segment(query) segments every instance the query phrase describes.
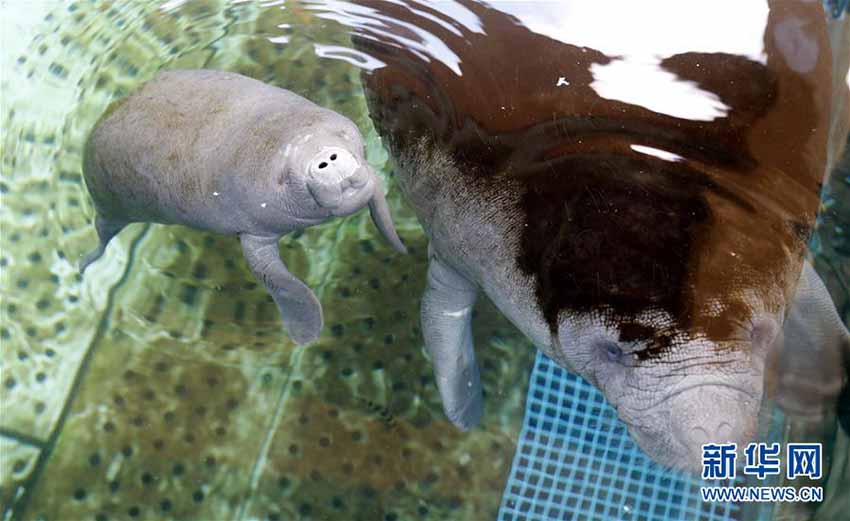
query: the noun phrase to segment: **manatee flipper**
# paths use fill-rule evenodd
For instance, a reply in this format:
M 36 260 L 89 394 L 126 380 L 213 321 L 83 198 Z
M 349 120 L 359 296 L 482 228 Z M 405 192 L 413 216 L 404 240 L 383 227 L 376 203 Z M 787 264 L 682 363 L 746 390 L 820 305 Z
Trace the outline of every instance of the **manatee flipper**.
M 438 388 L 441 395 L 445 412 L 450 421 L 463 430 L 467 430 L 479 424 L 482 412 L 482 391 L 478 366 L 475 358 L 471 327 L 472 308 L 477 296 L 477 289 L 475 285 L 443 261 L 429 248 L 429 264 L 426 289 L 422 299 L 421 320 L 426 349 L 432 360 Z
M 380 182 L 376 182 L 373 195 L 369 203 L 370 214 L 374 223 L 380 232 L 391 246 L 397 251 L 403 254 L 407 253 L 406 248 L 399 238 L 395 229 L 386 199 Z
M 776 347 L 779 351 L 779 381 L 776 400 L 786 413 L 794 416 L 819 418 L 831 413 L 830 409 L 835 406 L 841 394 L 844 375 L 844 366 L 850 358 L 850 334 L 840 318 L 826 287 L 810 263 L 805 262 L 793 301 Z
M 110 240 L 122 230 L 127 224 L 126 222 L 107 219 L 98 214 L 95 219 L 95 226 L 99 239 L 99 244 L 97 248 L 86 255 L 79 263 L 79 270 L 82 275 L 89 265 L 94 262 L 102 256 Z
M 246 234 L 239 234 L 245 257 L 254 276 L 263 283 L 277 305 L 284 325 L 293 341 L 301 345 L 317 339 L 321 333 L 323 322 L 321 305 L 312 290 L 289 272 L 279 255 L 278 242 L 279 238 L 254 236 Z

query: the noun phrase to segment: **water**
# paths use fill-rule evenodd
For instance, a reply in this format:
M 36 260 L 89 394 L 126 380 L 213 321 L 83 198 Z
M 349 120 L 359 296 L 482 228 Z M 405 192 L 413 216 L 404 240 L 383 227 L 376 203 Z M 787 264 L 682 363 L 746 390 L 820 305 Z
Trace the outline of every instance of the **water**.
M 348 34 L 361 20 L 315 3 L 274 2 L 174 1 L 161 4 L 149 2 L 44 4 L 45 17 L 25 30 L 3 31 L 16 53 L 3 56 L 3 162 L 0 255 L 2 369 L 0 437 L 3 512 L 16 519 L 363 519 L 494 519 L 519 436 L 527 376 L 534 354 L 529 342 L 486 301 L 478 306 L 474 332 L 487 400 L 482 428 L 463 434 L 446 421 L 418 329 L 418 301 L 426 270 L 426 243 L 412 211 L 400 198 L 385 151 L 369 119 L 360 84 L 360 69 L 377 66 L 369 57 L 351 49 Z M 129 93 L 161 69 L 204 67 L 238 72 L 293 91 L 350 117 L 365 134 L 369 161 L 385 176 L 394 221 L 411 254 L 401 257 L 382 242 L 364 213 L 282 239 L 282 252 L 290 269 L 316 291 L 324 306 L 326 326 L 321 340 L 306 348 L 296 348 L 281 331 L 277 310 L 247 269 L 237 240 L 185 228 L 135 224 L 123 231 L 84 279 L 76 273 L 76 260 L 96 244 L 91 203 L 80 176 L 82 144 L 91 127 L 110 102 Z M 846 320 L 850 315 L 848 213 L 849 167 L 827 186 L 816 262 Z M 3 24 L 14 24 L 10 11 L 27 12 L 22 3 L 3 3 Z

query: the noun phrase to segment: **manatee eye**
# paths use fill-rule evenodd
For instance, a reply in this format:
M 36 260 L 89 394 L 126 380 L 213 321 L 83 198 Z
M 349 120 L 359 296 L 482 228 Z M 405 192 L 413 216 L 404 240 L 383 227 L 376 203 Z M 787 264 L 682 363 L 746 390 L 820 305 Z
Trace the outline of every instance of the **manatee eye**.
M 613 342 L 605 342 L 604 347 L 607 356 L 610 361 L 615 362 L 620 361 L 623 355 L 623 352 L 621 348 L 617 343 Z

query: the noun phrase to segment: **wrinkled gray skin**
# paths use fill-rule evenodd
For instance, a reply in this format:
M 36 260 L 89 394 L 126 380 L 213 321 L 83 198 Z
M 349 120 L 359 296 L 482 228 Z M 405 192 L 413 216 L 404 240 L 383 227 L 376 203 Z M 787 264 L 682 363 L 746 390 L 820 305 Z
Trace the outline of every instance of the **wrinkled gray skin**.
M 279 256 L 278 241 L 283 235 L 353 213 L 368 205 L 377 228 L 398 251 L 406 251 L 395 231 L 379 179 L 365 161 L 363 139 L 354 123 L 297 95 L 238 74 L 206 70 L 163 72 L 109 111 L 92 131 L 84 153 L 84 176 L 97 213 L 95 224 L 101 244 L 80 262 L 81 272 L 102 255 L 109 241 L 130 222 L 149 222 L 183 225 L 219 233 L 238 234 L 250 269 L 273 296 L 290 337 L 299 344 L 317 339 L 322 329 L 322 309 L 314 293 L 288 271 Z
M 619 346 L 617 329 L 593 317 L 565 315 L 560 319 L 558 335 L 553 337 L 536 300 L 534 281 L 517 267 L 514 254 L 519 236 L 496 204 L 477 198 L 461 186 L 447 184 L 457 173 L 451 159 L 425 146 L 399 157 L 401 188 L 415 209 L 430 240 L 427 286 L 422 299 L 421 317 L 425 347 L 430 356 L 447 418 L 464 431 L 478 425 L 482 412 L 481 382 L 472 339 L 471 310 L 481 291 L 544 353 L 598 387 L 617 411 L 639 446 L 660 464 L 699 473 L 702 467 L 702 443 L 736 442 L 741 450 L 756 436 L 767 356 L 776 344 L 783 318 L 762 312 L 757 298 L 750 299 L 754 318 L 741 326 L 738 336 L 752 343 L 752 350 L 733 349 L 719 358 L 717 346 L 706 340 L 694 340 L 660 360 L 647 360 L 638 365 L 629 363 L 629 352 L 642 346 Z M 787 352 L 794 352 L 793 338 L 805 339 L 799 349 L 810 349 L 825 344 L 837 345 L 846 340 L 846 330 L 837 318 L 832 300 L 808 263 L 801 277 L 812 283 L 801 285 L 785 336 Z M 622 347 L 625 356 L 609 356 L 605 345 Z M 800 390 L 789 384 L 784 391 L 788 397 Z M 831 385 L 825 391 L 832 395 L 836 389 Z
M 647 286 L 665 284 L 666 275 L 651 280 L 625 269 L 623 280 L 608 282 L 611 292 L 591 300 L 592 268 L 575 274 L 581 302 L 569 302 L 556 292 L 571 287 L 549 277 L 569 277 L 580 261 L 608 266 L 608 255 L 626 265 L 628 248 L 611 252 L 608 241 L 569 241 L 555 234 L 593 234 L 595 228 L 554 221 L 582 211 L 568 196 L 559 212 L 555 195 L 568 193 L 572 182 L 600 212 L 629 208 L 625 193 L 639 202 L 646 172 L 622 172 L 622 180 L 640 174 L 634 185 L 623 185 L 623 199 L 606 200 L 603 177 L 613 183 L 621 176 L 613 159 L 631 138 L 678 142 L 684 162 L 721 161 L 698 134 L 679 133 L 696 121 L 674 127 L 646 115 L 653 108 L 609 105 L 612 100 L 593 85 L 601 79 L 583 55 L 603 48 L 567 31 L 540 31 L 478 2 L 461 2 L 481 25 L 432 23 L 442 15 L 447 22 L 452 14 L 438 8 L 431 14 L 404 2 L 363 2 L 381 19 L 402 22 L 362 28 L 352 36 L 355 46 L 387 64 L 362 75 L 373 119 L 398 164 L 396 179 L 428 235 L 430 262 L 421 312 L 423 335 L 448 418 L 464 430 L 479 423 L 482 409 L 480 376 L 472 341 L 471 310 L 481 292 L 546 355 L 600 389 L 641 448 L 657 463 L 699 472 L 703 443 L 735 442 L 740 452 L 757 434 L 766 365 L 788 310 L 797 307 L 801 316 L 786 338 L 838 340 L 843 332 L 813 315 L 822 305 L 795 305 L 793 288 L 803 266 L 799 237 L 781 239 L 786 252 L 761 259 L 774 232 L 793 221 L 808 227 L 813 221 L 815 186 L 802 170 L 821 163 L 821 142 L 796 133 L 807 145 L 786 172 L 779 158 L 793 142 L 778 139 L 798 117 L 813 118 L 812 137 L 824 130 L 821 108 L 844 106 L 817 99 L 808 115 L 789 109 L 810 96 L 842 95 L 847 88 L 837 81 L 831 94 L 820 57 L 827 50 L 816 22 L 823 13 L 794 2 L 772 2 L 763 40 L 767 69 L 750 77 L 765 86 L 777 81 L 775 104 L 739 88 L 725 53 L 680 53 L 667 63 L 689 64 L 675 75 L 693 67 L 712 72 L 695 80 L 703 88 L 726 84 L 716 95 L 731 107 L 729 122 L 705 123 L 732 141 L 745 146 L 759 165 L 764 184 L 736 168 L 713 170 L 709 177 L 733 195 L 760 201 L 749 219 L 707 191 L 710 234 L 682 233 L 692 241 L 681 260 L 688 276 L 676 291 L 689 308 L 653 307 L 650 291 L 643 310 L 621 304 L 637 276 Z M 411 43 L 409 27 L 421 27 L 452 52 L 451 62 L 440 53 L 424 56 L 419 42 Z M 769 277 L 752 277 L 743 271 L 711 265 L 722 256 L 734 257 L 740 247 L 752 272 L 769 266 Z M 650 335 L 629 335 L 618 326 L 635 324 L 654 333 L 672 331 L 669 348 L 653 355 Z M 529 64 L 504 53 L 513 46 L 539 50 Z M 832 308 L 828 296 L 821 288 L 800 298 Z M 681 245 L 659 235 L 655 248 L 676 251 Z M 843 140 L 847 125 L 836 120 L 831 136 Z M 771 107 L 751 121 L 747 115 L 763 101 Z M 608 136 L 605 121 L 629 123 Z M 586 249 L 576 256 L 558 247 L 569 243 Z M 833 66 L 840 79 L 846 78 L 846 59 Z M 531 212 L 536 201 L 551 203 L 551 210 Z M 552 248 L 545 248 L 545 236 L 527 231 L 552 232 Z M 804 85 L 819 86 L 798 98 L 795 89 Z M 688 157 L 688 150 L 698 148 L 709 155 Z M 776 198 L 763 192 L 788 188 Z M 608 54 L 604 63 L 621 58 Z M 528 258 L 543 255 L 539 264 Z M 571 81 L 561 86 L 559 75 Z
M 817 421 L 834 414 L 835 403 L 845 383 L 844 360 L 850 360 L 850 333 L 837 312 L 825 286 L 811 265 L 806 262 L 798 284 L 795 299 L 789 311 L 781 334 L 777 341 L 771 362 L 776 380 L 776 402 L 789 416 L 810 421 Z

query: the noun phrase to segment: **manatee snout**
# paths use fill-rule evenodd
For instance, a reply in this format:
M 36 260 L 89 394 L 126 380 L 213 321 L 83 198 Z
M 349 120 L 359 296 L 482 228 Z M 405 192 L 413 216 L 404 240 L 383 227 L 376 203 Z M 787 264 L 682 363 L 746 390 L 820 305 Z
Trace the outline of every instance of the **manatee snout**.
M 764 391 L 765 362 L 775 343 L 780 327 L 776 316 L 761 314 L 742 322 L 725 341 L 712 340 L 700 335 L 689 335 L 663 351 L 650 355 L 640 352 L 648 348 L 640 342 L 631 343 L 614 340 L 616 331 L 602 324 L 589 324 L 583 329 L 575 329 L 560 336 L 563 345 L 571 335 L 575 338 L 568 348 L 587 351 L 586 359 L 593 362 L 585 365 L 582 375 L 599 385 L 608 399 L 616 408 L 639 447 L 655 461 L 667 466 L 695 473 L 701 472 L 703 461 L 703 444 L 735 443 L 739 455 L 757 435 Z
M 662 427 L 661 439 L 666 438 L 670 450 L 665 454 L 657 454 L 656 460 L 693 473 L 700 473 L 703 466 L 703 444 L 735 443 L 739 461 L 746 446 L 756 438 L 764 388 L 765 361 L 776 340 L 780 328 L 778 320 L 772 316 L 766 314 L 756 317 L 746 326 L 741 328 L 738 340 L 724 343 L 708 343 L 701 347 L 693 346 L 694 355 L 683 364 L 690 365 L 696 360 L 703 360 L 702 367 L 688 367 L 686 376 L 677 384 L 666 390 L 666 407 L 669 411 L 669 424 Z M 700 356 L 700 349 L 706 354 Z
M 730 385 L 706 383 L 683 391 L 672 399 L 670 404 L 671 412 L 673 440 L 679 445 L 683 456 L 673 463 L 693 472 L 699 472 L 702 467 L 703 444 L 735 443 L 739 452 L 743 451 L 747 444 L 754 440 L 758 426 L 758 413 L 761 400 L 757 390 Z
M 324 147 L 309 163 L 307 169 L 307 188 L 317 204 L 321 207 L 330 211 L 336 216 L 347 215 L 355 212 L 365 206 L 372 195 L 374 175 L 368 167 L 362 166 L 350 151 L 337 147 Z
M 657 463 L 672 468 L 696 474 L 701 473 L 703 465 L 703 445 L 735 443 L 739 462 L 746 445 L 756 439 L 761 401 L 760 385 L 754 385 L 736 378 L 724 380 L 707 376 L 703 377 L 687 377 L 654 397 L 643 396 L 636 401 L 651 403 L 642 407 L 629 400 L 616 404 L 620 418 L 628 425 L 629 433 L 639 447 Z
M 400 240 L 395 230 L 383 191 L 382 183 L 370 166 L 360 161 L 348 150 L 338 147 L 323 147 L 309 162 L 306 171 L 306 187 L 318 206 L 337 217 L 353 214 L 368 205 L 373 221 L 381 233 L 396 250 L 405 253 L 406 249 Z

